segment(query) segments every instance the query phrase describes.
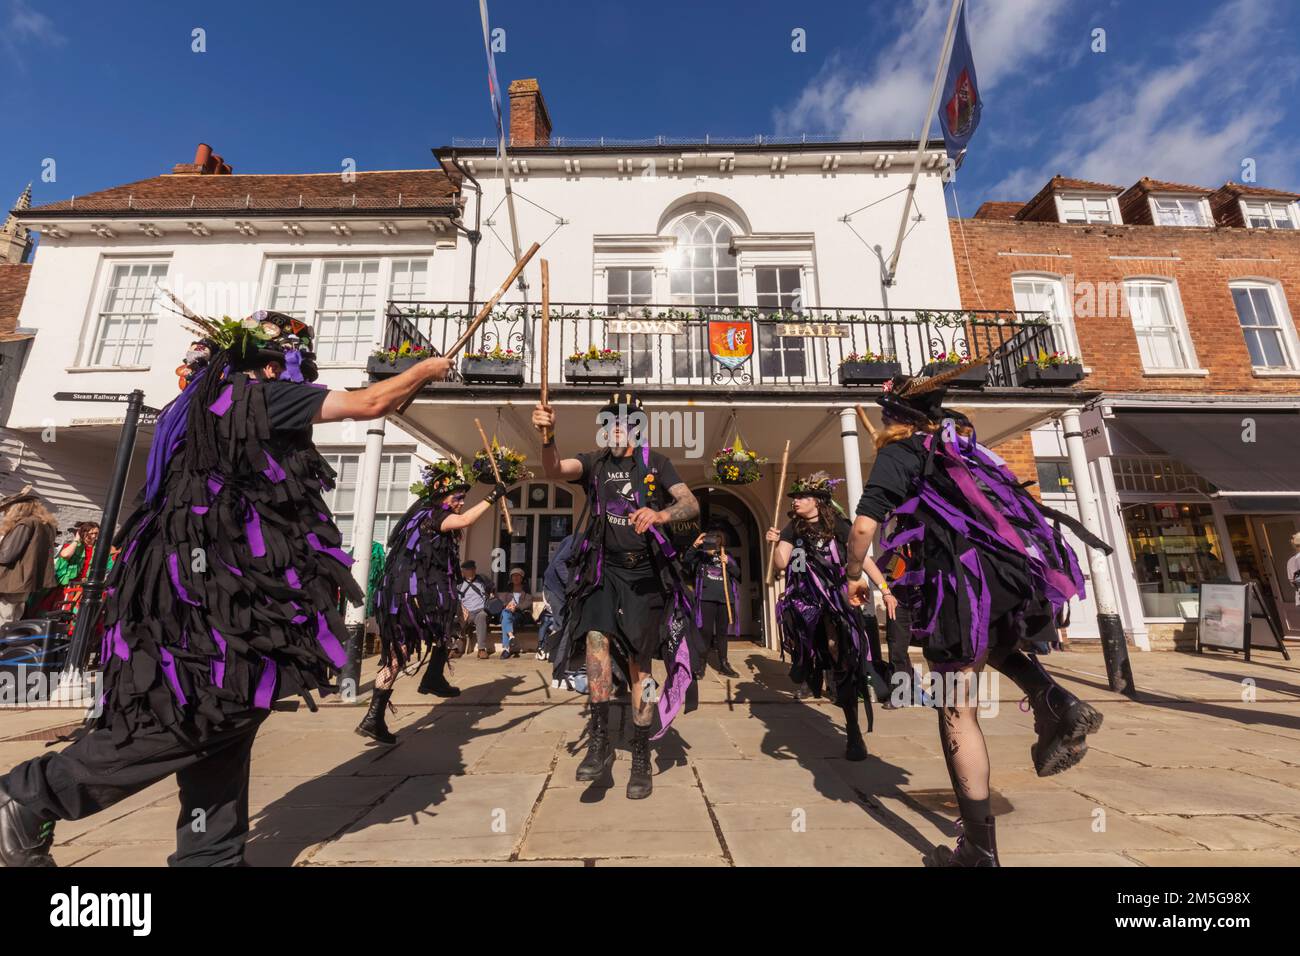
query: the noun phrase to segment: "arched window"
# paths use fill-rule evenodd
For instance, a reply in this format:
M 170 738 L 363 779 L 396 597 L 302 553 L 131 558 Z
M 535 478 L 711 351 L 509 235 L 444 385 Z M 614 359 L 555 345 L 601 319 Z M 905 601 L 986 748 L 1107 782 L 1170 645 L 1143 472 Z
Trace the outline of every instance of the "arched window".
M 671 232 L 676 238 L 676 247 L 669 263 L 671 300 L 673 304 L 739 306 L 738 275 L 736 260 L 730 249 L 735 230 L 731 224 L 713 212 L 688 213 L 673 226 Z

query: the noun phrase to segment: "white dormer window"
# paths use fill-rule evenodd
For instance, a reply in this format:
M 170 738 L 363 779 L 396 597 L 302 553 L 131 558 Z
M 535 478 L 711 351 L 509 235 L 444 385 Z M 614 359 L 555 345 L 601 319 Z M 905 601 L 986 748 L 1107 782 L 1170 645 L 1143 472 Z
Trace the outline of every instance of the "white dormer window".
M 1154 225 L 1162 226 L 1207 226 L 1211 225 L 1208 209 L 1208 203 L 1202 199 L 1190 198 L 1152 197 L 1150 201 Z
M 1297 223 L 1293 203 L 1275 200 L 1242 200 L 1241 204 L 1244 221 L 1249 228 L 1266 229 L 1295 229 L 1300 227 Z
M 1113 198 L 1103 195 L 1059 194 L 1056 199 L 1061 223 L 1112 223 L 1119 222 L 1118 212 L 1114 205 Z

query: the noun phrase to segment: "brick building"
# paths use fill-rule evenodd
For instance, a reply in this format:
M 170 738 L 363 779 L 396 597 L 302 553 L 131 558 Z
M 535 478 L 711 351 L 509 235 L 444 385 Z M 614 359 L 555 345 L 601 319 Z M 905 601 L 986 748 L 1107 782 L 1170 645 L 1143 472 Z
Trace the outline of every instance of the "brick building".
M 1300 208 L 1295 194 L 1232 182 L 1216 189 L 1144 179 L 1127 188 L 1056 176 L 1027 203 L 985 203 L 972 218 L 950 222 L 963 304 L 969 308 L 1043 310 L 1051 315 L 1059 350 L 1080 359 L 1087 373 L 1084 386 L 1104 392 L 1083 415 L 1088 456 L 1108 538 L 1119 546 L 1112 562 L 1125 630 L 1141 646 L 1181 645 L 1194 635 L 1200 584 L 1218 579 L 1259 581 L 1291 634 L 1300 633 L 1300 608 L 1284 570 L 1300 520 L 1300 347 L 1293 316 L 1300 314 Z M 1023 467 L 1032 456 L 1045 498 L 1061 498 L 1073 485 L 1058 423 L 1037 429 L 1016 446 L 998 449 Z

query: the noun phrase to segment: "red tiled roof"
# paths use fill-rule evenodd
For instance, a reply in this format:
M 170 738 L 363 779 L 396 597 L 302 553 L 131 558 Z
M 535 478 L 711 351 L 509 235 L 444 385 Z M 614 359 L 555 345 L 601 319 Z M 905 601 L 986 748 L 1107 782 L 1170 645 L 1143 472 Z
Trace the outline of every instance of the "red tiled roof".
M 18 337 L 14 334 L 17 326 L 17 320 L 26 291 L 31 271 L 31 264 L 18 264 L 0 263 L 0 341 L 8 341 Z
M 1267 198 L 1276 198 L 1294 201 L 1300 199 L 1300 194 L 1278 190 L 1247 184 L 1228 182 L 1212 192 L 1217 193 L 1228 193 L 1239 196 L 1251 196 Z
M 1143 177 L 1125 191 L 1125 195 L 1136 190 L 1143 191 L 1149 193 L 1157 192 L 1166 193 L 1183 193 L 1207 196 L 1215 190 L 1206 187 L 1155 180 L 1148 177 Z
M 167 174 L 36 207 L 21 214 L 23 219 L 126 212 L 182 215 L 205 211 L 304 212 L 400 211 L 450 212 L 457 208 L 460 181 L 438 170 L 356 172 L 352 181 L 345 181 L 340 173 L 302 174 L 253 174 L 231 175 Z
M 985 201 L 976 211 L 973 218 L 978 219 L 992 219 L 1011 220 L 1016 218 L 1016 214 L 1024 207 L 1025 203 L 1017 201 Z
M 1035 218 L 1041 211 L 1041 207 L 1058 191 L 1075 191 L 1107 193 L 1117 195 L 1124 191 L 1122 187 L 1079 179 L 1064 177 L 1058 174 L 1051 179 L 1039 192 L 1024 205 L 1015 218 L 1023 220 Z M 1051 210 L 1050 221 L 1056 221 L 1055 209 Z

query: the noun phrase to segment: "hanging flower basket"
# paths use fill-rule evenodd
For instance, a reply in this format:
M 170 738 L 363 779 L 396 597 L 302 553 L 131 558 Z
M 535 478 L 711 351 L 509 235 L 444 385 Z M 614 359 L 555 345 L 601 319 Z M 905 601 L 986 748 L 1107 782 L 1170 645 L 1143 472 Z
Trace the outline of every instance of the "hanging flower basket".
M 708 479 L 724 485 L 745 485 L 761 479 L 761 466 L 767 463 L 767 459 L 744 447 L 737 441 L 733 446 L 720 449 L 712 459 L 713 472 Z
M 870 352 L 860 354 L 855 352 L 845 357 L 838 370 L 839 383 L 844 386 L 872 385 L 882 383 L 901 373 L 901 364 L 887 359 L 881 355 Z
M 1067 386 L 1082 380 L 1084 373 L 1080 359 L 1058 352 L 1050 355 L 1040 350 L 1038 360 L 1026 360 L 1015 371 L 1015 381 L 1017 385 L 1027 387 L 1046 387 Z
M 575 384 L 621 384 L 626 375 L 622 352 L 610 349 L 597 349 L 593 347 L 584 352 L 576 352 L 566 360 L 564 375 L 566 381 Z
M 522 385 L 524 380 L 524 358 L 522 350 L 502 349 L 498 346 L 493 351 L 485 353 L 469 353 L 464 356 L 461 363 L 461 374 L 465 381 L 473 383 Z
M 975 388 L 985 386 L 989 370 L 986 365 L 980 365 L 967 370 L 949 381 L 949 386 L 959 388 Z M 956 353 L 939 354 L 921 370 L 927 376 L 934 376 L 950 371 L 963 362 L 966 358 Z
M 533 477 L 532 472 L 525 467 L 526 458 L 524 454 L 497 444 L 494 440 L 492 448 L 503 484 L 511 485 Z M 478 451 L 470 464 L 470 470 L 480 484 L 495 485 L 496 479 L 486 451 Z
M 400 374 L 427 358 L 432 356 L 433 352 L 426 347 L 413 345 L 408 340 L 399 346 L 383 349 L 376 349 L 367 359 L 367 371 L 372 378 L 384 378 Z

